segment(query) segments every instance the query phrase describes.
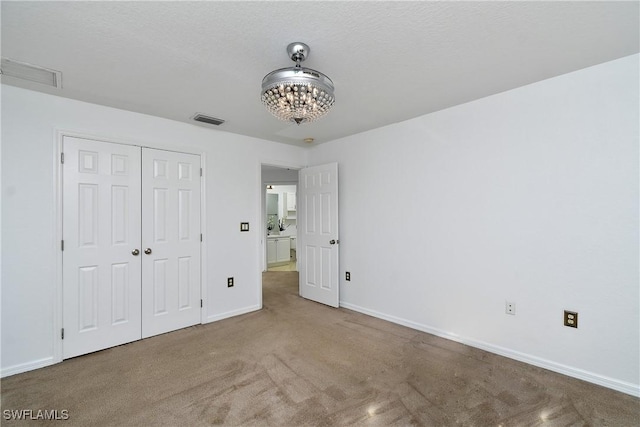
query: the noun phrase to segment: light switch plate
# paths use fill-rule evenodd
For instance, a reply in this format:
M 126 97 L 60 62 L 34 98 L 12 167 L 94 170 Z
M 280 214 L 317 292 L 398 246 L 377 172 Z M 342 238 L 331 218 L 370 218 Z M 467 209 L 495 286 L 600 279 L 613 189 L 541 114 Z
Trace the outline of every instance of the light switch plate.
M 249 231 L 249 222 L 241 222 L 240 225 L 240 230 L 241 232 L 245 232 Z

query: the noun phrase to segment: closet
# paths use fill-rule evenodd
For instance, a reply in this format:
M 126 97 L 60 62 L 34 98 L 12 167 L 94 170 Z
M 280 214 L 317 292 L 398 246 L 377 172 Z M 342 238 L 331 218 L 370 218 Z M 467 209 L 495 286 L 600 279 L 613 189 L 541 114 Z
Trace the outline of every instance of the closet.
M 201 181 L 200 156 L 196 155 L 65 136 L 63 140 L 62 206 L 63 230 L 63 358 L 68 358 L 201 323 L 200 244 L 200 202 Z

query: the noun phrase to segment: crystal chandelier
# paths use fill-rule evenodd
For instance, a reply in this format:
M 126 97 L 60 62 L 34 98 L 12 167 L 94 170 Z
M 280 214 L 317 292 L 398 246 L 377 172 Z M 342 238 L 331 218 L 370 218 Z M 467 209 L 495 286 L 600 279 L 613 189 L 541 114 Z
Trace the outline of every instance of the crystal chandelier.
M 279 69 L 267 74 L 262 81 L 261 99 L 267 110 L 280 120 L 291 121 L 300 124 L 315 121 L 328 113 L 335 101 L 333 81 L 322 73 L 308 68 L 301 67 L 301 63 L 308 57 L 310 50 L 309 46 L 300 42 L 288 44 L 287 51 L 289 57 L 297 64 L 293 67 Z

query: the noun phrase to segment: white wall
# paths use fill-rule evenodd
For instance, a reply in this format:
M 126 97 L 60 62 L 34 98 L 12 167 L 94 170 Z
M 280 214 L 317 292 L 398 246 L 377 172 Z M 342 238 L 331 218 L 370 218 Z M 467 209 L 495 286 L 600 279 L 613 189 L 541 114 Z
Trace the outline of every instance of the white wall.
M 263 183 L 268 184 L 298 183 L 298 170 L 283 168 L 278 169 L 263 169 L 262 173 L 262 177 Z
M 640 355 L 638 255 L 638 206 L 639 58 L 638 54 L 407 121 L 314 147 L 310 155 L 311 165 L 339 161 L 341 277 L 350 270 L 351 282 L 341 281 L 341 305 L 404 324 L 630 393 L 638 395 Z M 562 318 L 564 309 L 579 311 L 579 329 L 563 327 Z M 516 302 L 517 315 L 505 315 L 505 301 Z
M 56 238 L 54 157 L 57 149 L 56 130 L 66 130 L 85 133 L 102 139 L 124 141 L 151 147 L 181 149 L 203 153 L 206 158 L 205 177 L 207 216 L 204 220 L 206 251 L 205 322 L 261 308 L 260 272 L 261 248 L 261 163 L 267 163 L 274 158 L 287 164 L 304 165 L 306 156 L 304 149 L 140 114 L 85 103 L 2 85 L 2 313 L 1 362 L 2 376 L 55 362 L 54 344 L 57 334 L 54 330 L 55 309 L 56 259 L 59 253 L 59 243 Z M 250 221 L 250 233 L 239 233 L 240 221 Z M 235 277 L 235 286 L 227 289 L 226 278 Z

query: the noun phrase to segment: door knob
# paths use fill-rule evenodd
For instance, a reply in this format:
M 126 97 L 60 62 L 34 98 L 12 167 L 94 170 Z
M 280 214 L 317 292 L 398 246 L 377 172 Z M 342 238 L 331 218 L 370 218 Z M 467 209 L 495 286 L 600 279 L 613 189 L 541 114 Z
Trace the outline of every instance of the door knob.
M 135 249 L 132 251 L 132 255 L 136 256 L 139 255 L 140 251 L 138 249 Z
M 148 255 L 152 253 L 152 252 L 151 248 L 148 248 L 144 250 L 144 253 Z
M 329 243 L 332 245 L 336 244 L 336 241 L 332 239 Z

